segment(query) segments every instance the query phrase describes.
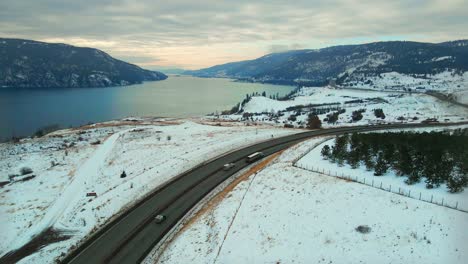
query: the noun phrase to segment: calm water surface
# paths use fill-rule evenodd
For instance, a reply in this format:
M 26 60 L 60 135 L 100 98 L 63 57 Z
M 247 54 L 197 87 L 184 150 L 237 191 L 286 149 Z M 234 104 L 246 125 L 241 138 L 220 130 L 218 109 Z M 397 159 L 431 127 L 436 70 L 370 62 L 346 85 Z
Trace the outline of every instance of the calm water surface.
M 65 127 L 82 125 L 91 122 L 98 122 L 131 116 L 148 116 L 185 117 L 200 116 L 217 111 L 229 109 L 244 98 L 247 93 L 266 91 L 267 95 L 279 93 L 281 95 L 286 94 L 295 87 L 286 86 L 234 82 L 228 79 L 199 78 L 184 76 L 171 76 L 167 80 L 155 82 L 148 82 L 138 85 L 123 87 L 97 88 L 30 89 L 0 88 L 0 140 L 14 136 L 23 136 L 30 135 L 42 127 L 55 124 Z

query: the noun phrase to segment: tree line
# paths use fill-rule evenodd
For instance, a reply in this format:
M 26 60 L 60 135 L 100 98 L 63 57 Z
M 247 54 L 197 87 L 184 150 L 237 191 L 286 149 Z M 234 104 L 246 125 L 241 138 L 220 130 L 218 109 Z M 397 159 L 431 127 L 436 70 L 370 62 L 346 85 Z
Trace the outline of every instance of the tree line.
M 406 177 L 405 182 L 409 185 L 424 181 L 427 188 L 435 188 L 446 182 L 449 192 L 461 192 L 468 184 L 468 129 L 461 129 L 450 132 L 429 132 L 420 133 L 402 132 L 368 133 L 364 134 L 356 133 L 336 136 L 334 146 L 325 145 L 321 151 L 322 157 L 342 167 L 346 162 L 354 169 L 364 165 L 368 171 L 374 170 L 374 176 L 381 176 L 391 169 L 395 171 L 398 176 Z

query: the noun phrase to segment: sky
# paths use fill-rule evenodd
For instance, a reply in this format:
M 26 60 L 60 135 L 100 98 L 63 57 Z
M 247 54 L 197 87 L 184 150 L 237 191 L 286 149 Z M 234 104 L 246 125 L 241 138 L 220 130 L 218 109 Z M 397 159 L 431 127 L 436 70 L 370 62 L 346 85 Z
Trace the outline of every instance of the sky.
M 316 49 L 335 45 L 354 44 L 391 40 L 405 40 L 429 42 L 438 42 L 468 38 L 468 0 L 338 0 L 254 1 L 234 0 L 228 1 L 200 0 L 28 0 L 0 0 L 0 37 L 20 38 L 98 48 L 117 58 L 151 69 L 173 68 L 198 69 L 228 62 L 257 58 L 269 53 L 295 49 Z

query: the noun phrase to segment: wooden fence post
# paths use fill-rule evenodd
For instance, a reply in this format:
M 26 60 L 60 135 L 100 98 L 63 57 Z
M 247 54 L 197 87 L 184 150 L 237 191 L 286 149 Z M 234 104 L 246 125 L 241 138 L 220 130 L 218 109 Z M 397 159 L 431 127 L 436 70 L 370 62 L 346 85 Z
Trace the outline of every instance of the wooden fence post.
M 420 191 L 419 201 L 420 199 L 421 201 L 421 195 L 422 195 Z
M 431 199 L 430 201 L 432 204 L 433 200 L 433 195 L 431 195 Z

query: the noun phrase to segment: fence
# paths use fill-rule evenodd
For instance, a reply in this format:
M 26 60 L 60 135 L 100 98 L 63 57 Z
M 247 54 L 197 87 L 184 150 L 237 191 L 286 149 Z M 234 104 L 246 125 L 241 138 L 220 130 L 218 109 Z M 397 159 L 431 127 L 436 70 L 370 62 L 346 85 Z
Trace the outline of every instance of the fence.
M 334 137 L 329 136 L 328 137 L 324 137 L 324 139 L 319 141 L 314 144 L 313 144 L 305 151 L 299 156 L 292 161 L 293 165 L 297 167 L 296 164 L 297 162 L 305 156 L 307 155 L 314 149 L 321 144 L 329 140 Z
M 422 201 L 445 207 L 463 212 L 468 213 L 467 208 L 459 208 L 459 201 L 448 201 L 444 198 L 439 197 L 435 197 L 433 194 L 429 195 L 425 193 L 421 192 L 412 192 L 409 190 L 399 187 L 394 187 L 390 184 L 384 183 L 381 181 L 370 180 L 366 177 L 350 176 L 343 173 L 339 173 L 335 171 L 327 170 L 305 165 L 301 165 L 296 162 L 293 162 L 293 166 L 301 169 L 322 174 L 329 176 L 338 178 L 362 184 L 386 191 Z

